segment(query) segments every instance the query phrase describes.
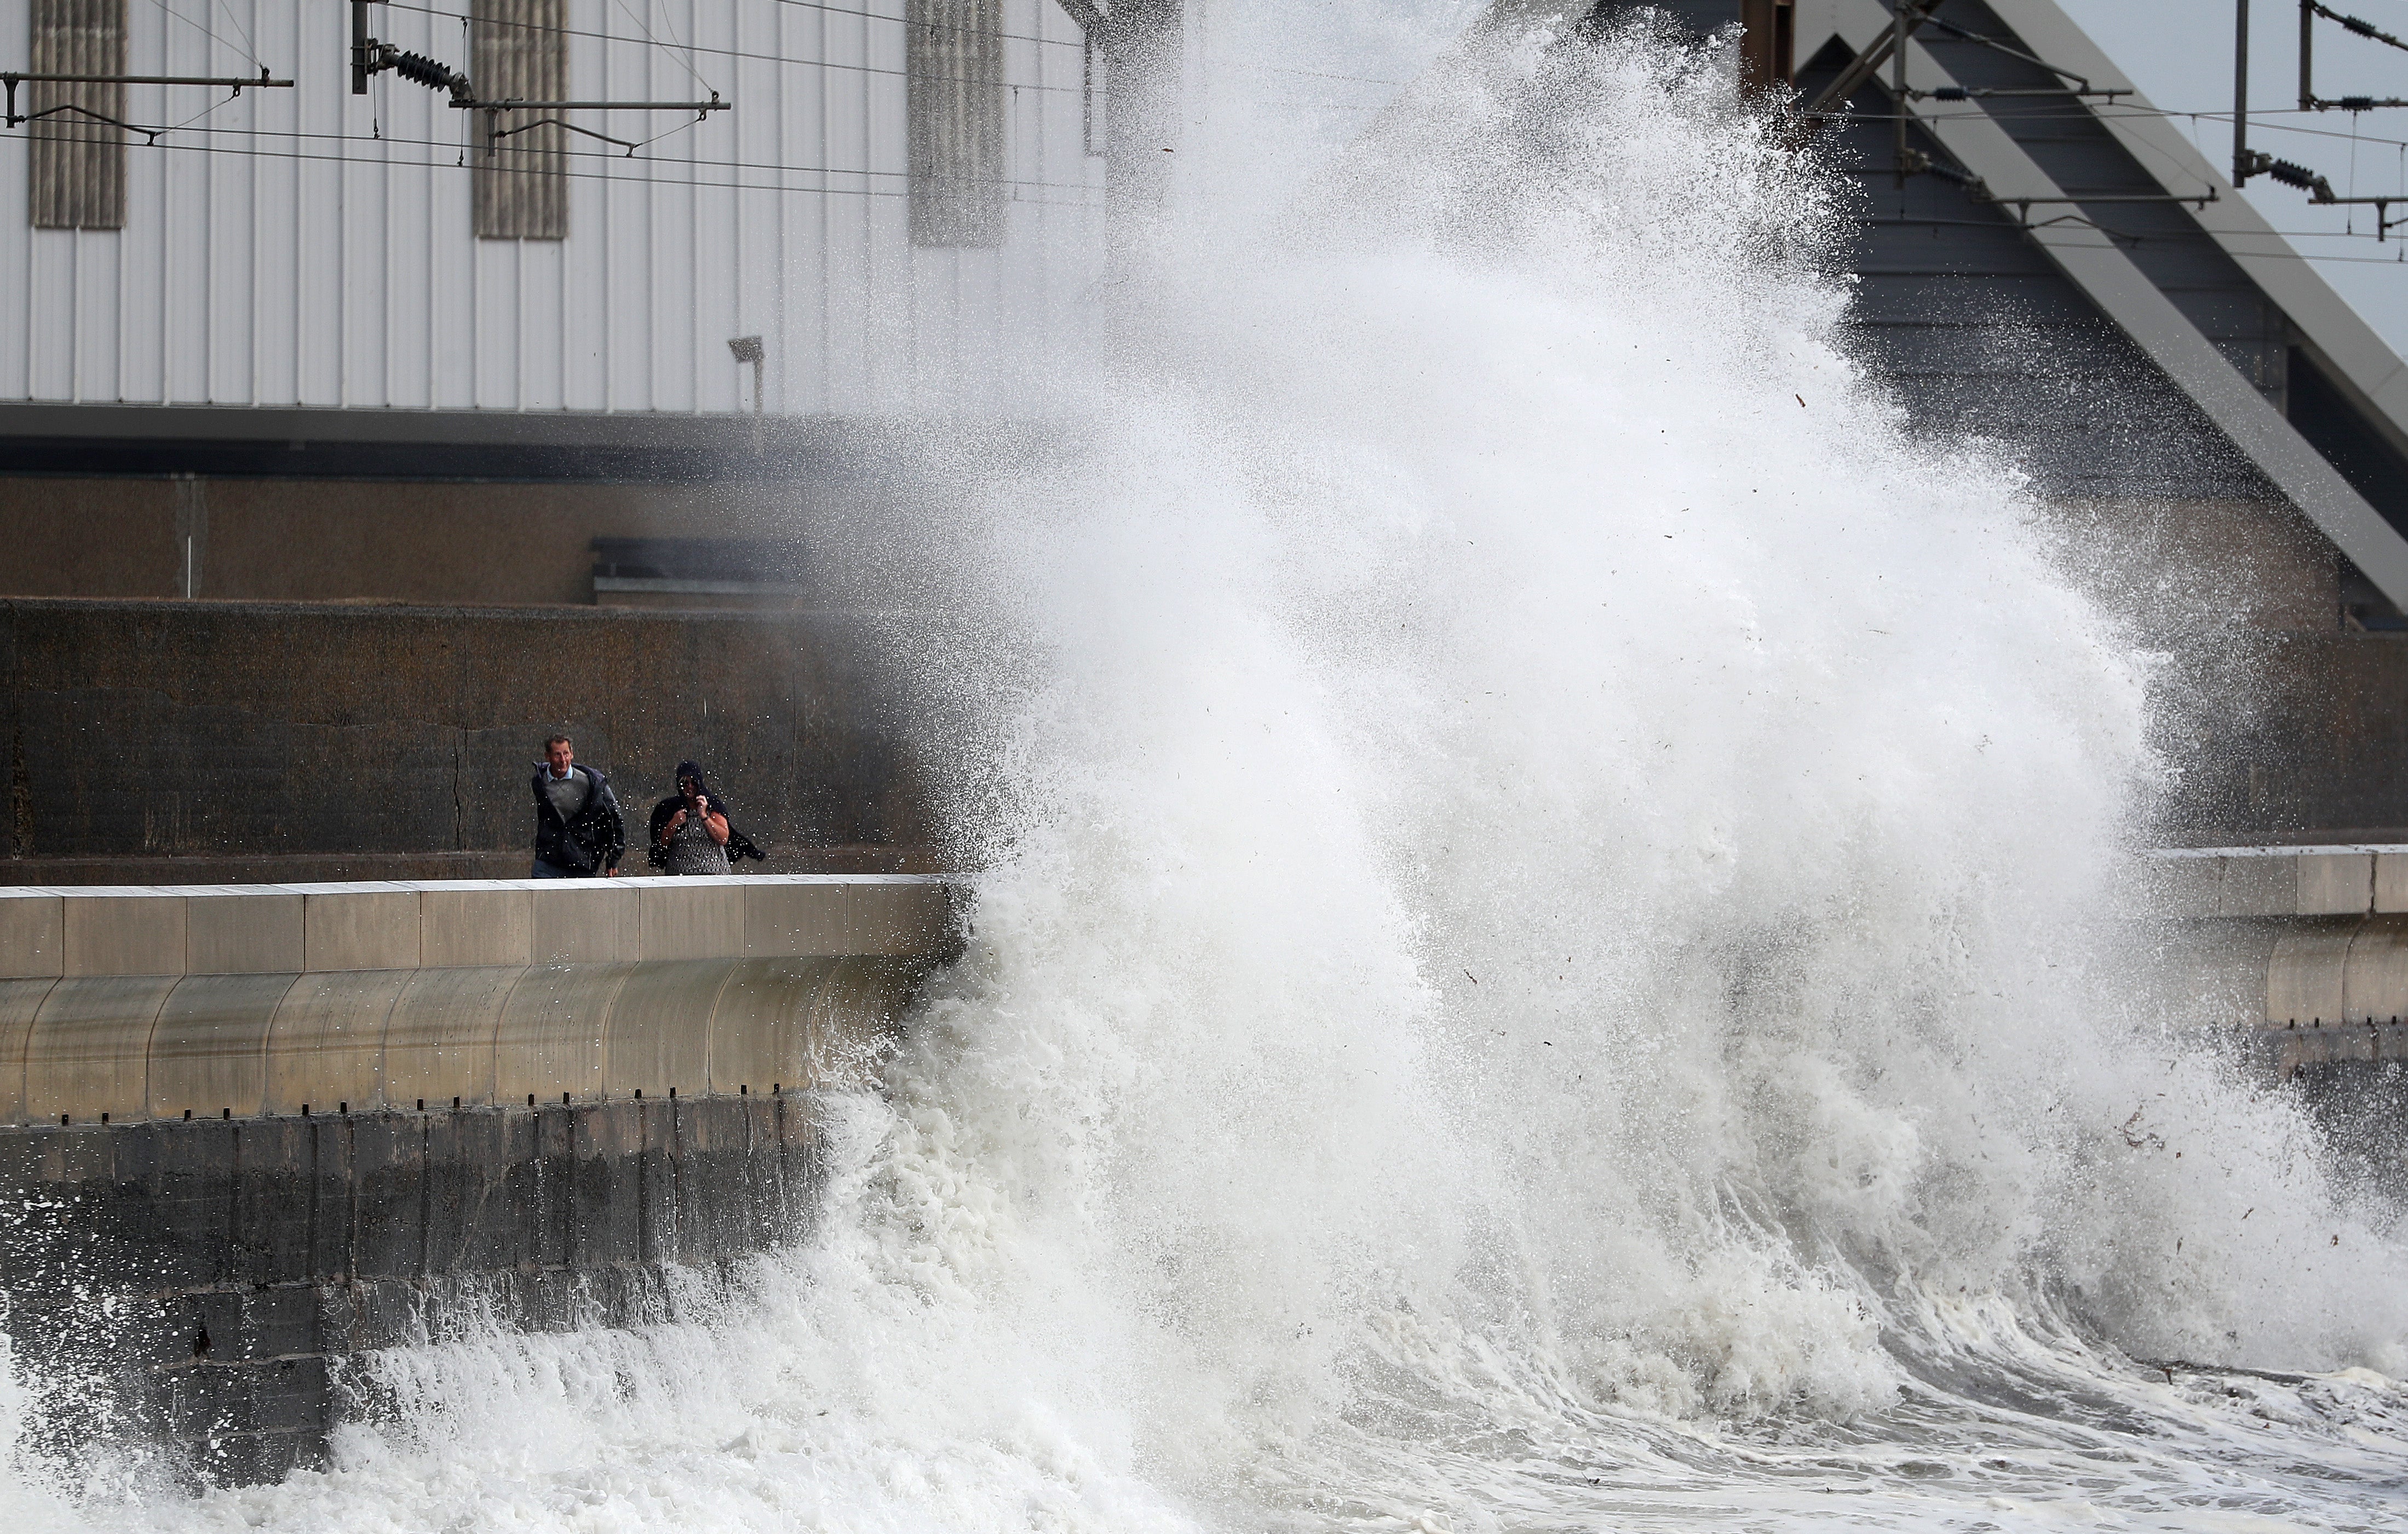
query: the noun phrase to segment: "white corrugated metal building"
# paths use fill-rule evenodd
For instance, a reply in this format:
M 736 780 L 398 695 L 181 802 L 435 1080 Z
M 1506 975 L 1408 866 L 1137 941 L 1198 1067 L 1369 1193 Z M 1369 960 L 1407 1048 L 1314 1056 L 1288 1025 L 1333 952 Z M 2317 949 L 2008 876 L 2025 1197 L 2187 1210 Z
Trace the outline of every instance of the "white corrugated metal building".
M 1053 0 L 386 0 L 365 7 L 374 37 L 490 80 L 524 68 L 524 38 L 550 51 L 552 87 L 580 101 L 729 101 L 722 113 L 575 110 L 551 115 L 641 148 L 539 126 L 502 180 L 543 184 L 566 217 L 533 216 L 538 237 L 496 237 L 473 189 L 485 114 L 386 70 L 351 93 L 351 7 L 333 0 L 0 0 L 0 70 L 88 73 L 116 48 L 114 74 L 289 78 L 292 89 L 17 85 L 19 113 L 73 99 L 79 108 L 12 127 L 0 153 L 0 402 L 387 411 L 736 413 L 753 408 L 754 373 L 730 342 L 759 337 L 759 403 L 768 415 L 885 416 L 943 400 L 963 365 L 1084 323 L 1103 250 L 1100 109 L 1081 30 Z M 164 133 L 153 143 L 81 115 L 93 110 Z

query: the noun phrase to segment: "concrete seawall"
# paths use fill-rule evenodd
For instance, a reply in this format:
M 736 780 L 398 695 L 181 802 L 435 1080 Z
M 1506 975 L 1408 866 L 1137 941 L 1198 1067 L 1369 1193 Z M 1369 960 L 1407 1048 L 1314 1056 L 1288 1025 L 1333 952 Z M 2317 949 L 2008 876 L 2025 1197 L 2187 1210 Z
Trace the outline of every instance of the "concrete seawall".
M 622 1324 L 668 1315 L 692 1284 L 667 1282 L 667 1264 L 709 1272 L 800 1234 L 817 1200 L 819 1129 L 829 1094 L 859 1089 L 921 981 L 954 943 L 949 890 L 932 879 L 808 877 L 0 891 L 0 1274 L 21 1370 L 47 1386 L 31 1408 L 34 1445 L 77 1458 L 98 1441 L 203 1480 L 253 1482 L 319 1459 L 333 1424 L 378 1407 L 362 1355 L 485 1315 L 524 1327 Z
M 449 1106 L 598 1101 L 638 1094 L 737 1095 L 817 1080 L 830 1053 L 890 1012 L 916 969 L 942 949 L 949 925 L 946 888 L 924 877 L 479 882 L 380 885 L 0 890 L 0 1123 L 257 1115 Z
M 2408 846 L 2387 843 L 2188 849 L 2157 853 L 2141 868 L 2127 901 L 2150 918 L 2222 929 L 2217 947 L 2264 974 L 2261 1045 L 2276 1074 L 2397 1073 L 2408 1061 Z

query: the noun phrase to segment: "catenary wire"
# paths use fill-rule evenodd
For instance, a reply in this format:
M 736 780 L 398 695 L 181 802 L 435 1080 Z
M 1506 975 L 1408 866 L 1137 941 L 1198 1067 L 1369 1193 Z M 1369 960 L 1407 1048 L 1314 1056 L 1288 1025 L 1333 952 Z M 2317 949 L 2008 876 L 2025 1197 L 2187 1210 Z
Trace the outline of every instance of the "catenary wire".
M 224 19 L 243 40 L 246 56 L 252 65 L 260 66 L 261 63 L 255 42 L 236 8 L 229 5 L 224 11 Z M 208 0 L 213 8 L 215 0 Z
M 708 92 L 715 98 L 719 93 L 701 75 L 694 61 L 692 50 L 678 43 L 676 51 L 681 50 L 682 55 L 677 60 L 700 88 Z M 642 19 L 633 8 L 628 0 L 614 0 L 618 7 L 654 47 L 664 47 Z M 669 35 L 674 44 L 677 36 L 672 26 Z M 664 17 L 664 26 L 669 25 Z
M 150 0 L 151 4 L 167 16 L 194 29 L 212 41 L 241 56 L 253 66 L 262 66 L 254 49 L 236 44 L 223 37 L 205 24 L 195 21 L 167 4 L 165 0 Z M 243 35 L 247 45 L 249 38 L 246 31 Z
M 774 186 L 750 182 L 677 181 L 573 170 L 556 173 L 580 179 L 612 180 L 626 184 L 689 186 L 717 190 L 750 190 L 789 193 L 885 196 L 908 196 L 908 190 Z M 744 169 L 837 177 L 894 178 L 907 176 L 909 172 L 816 166 L 776 166 L 765 163 L 647 158 L 633 163 Z M 456 169 L 442 161 L 377 159 L 248 148 L 219 151 L 342 165 L 377 169 Z M 202 128 L 193 131 L 210 134 L 319 139 L 441 149 L 456 148 L 447 140 L 395 138 L 367 140 L 341 135 L 292 134 L 278 130 Z M 2343 261 L 2392 265 L 2388 258 L 2307 255 L 2293 251 L 2253 252 L 2250 259 L 2292 259 L 2314 262 Z M 2271 230 L 2229 232 L 2243 237 L 2344 238 L 2335 231 Z M 1076 182 L 1006 181 L 1010 185 L 1054 190 L 1093 191 Z M 1019 198 L 1033 206 L 1095 208 L 1092 200 Z M 1920 226 L 1941 221 L 1927 219 L 1873 219 L 1865 222 L 1879 226 Z M 612 162 L 624 158 L 609 152 L 567 150 L 563 154 Z M 137 147 L 194 152 L 208 151 L 208 146 L 162 144 Z M 29 132 L 27 138 L 64 136 Z
M 1084 49 L 1085 39 L 1065 39 L 939 23 L 922 23 L 931 30 L 952 31 L 996 36 L 1003 39 L 1031 41 L 1041 45 Z M 908 24 L 908 17 L 822 3 L 824 0 L 776 0 L 777 4 L 825 12 Z
M 758 171 L 779 174 L 869 177 L 892 179 L 909 177 L 910 171 L 810 165 L 796 165 L 691 156 L 629 156 L 619 152 L 566 148 L 552 152 L 570 157 L 662 166 Z M 239 137 L 456 150 L 461 146 L 450 139 L 385 136 L 367 138 L 355 135 L 314 133 L 280 129 L 201 126 L 186 130 L 193 133 Z M 1096 190 L 1089 183 L 999 177 L 963 176 L 948 179 L 1008 186 L 1091 192 Z M 393 165 L 412 165 L 436 162 L 398 161 L 373 157 L 329 154 L 318 158 L 371 167 Z M 139 145 L 133 148 L 208 148 L 201 146 Z M 61 136 L 28 131 L 27 139 Z M 723 183 L 696 181 L 691 183 L 665 182 L 660 184 L 718 185 Z
M 1043 45 L 1084 49 L 1084 39 L 1066 39 L 941 23 L 924 23 L 928 29 L 994 36 L 1009 40 L 1025 40 Z M 908 17 L 820 3 L 815 0 L 775 0 L 776 4 L 908 25 Z M 572 36 L 602 36 L 620 41 L 638 40 L 569 28 L 547 26 L 541 23 L 494 21 L 487 24 L 512 26 Z M 460 13 L 381 0 L 389 8 L 417 11 L 426 14 L 452 17 Z M 732 50 L 712 49 L 681 43 L 677 45 L 690 52 L 731 53 L 740 57 L 759 56 Z M 652 38 L 655 46 L 669 47 Z
M 574 179 L 616 182 L 623 185 L 689 187 L 698 190 L 756 191 L 781 194 L 909 197 L 909 189 L 782 186 L 763 183 L 701 180 L 665 182 L 652 179 L 570 169 L 548 173 Z M 460 168 L 453 163 L 437 160 L 366 160 L 333 154 L 249 147 L 226 151 L 208 145 L 164 143 L 133 147 L 168 152 L 236 154 L 254 158 L 322 163 L 374 169 L 446 170 Z M 1092 198 L 1074 199 L 1023 197 L 1013 199 L 1017 206 L 1056 207 L 1100 211 L 1101 203 Z M 380 142 L 449 149 L 454 146 L 438 141 L 385 139 Z M 57 135 L 29 134 L 26 137 L 81 143 Z M 850 171 L 816 171 L 809 173 L 830 175 L 901 174 Z M 1073 187 L 1074 183 L 1032 183 L 1051 187 Z M 673 164 L 678 162 L 637 160 L 635 164 Z M 606 163 L 620 156 L 600 155 Z
M 686 46 L 686 51 L 760 63 L 804 67 L 825 68 L 901 78 L 913 78 L 913 71 L 823 60 L 758 53 L 738 49 L 714 48 L 697 44 Z M 641 46 L 646 40 L 587 29 L 538 27 L 530 23 L 494 22 L 497 25 L 527 27 L 557 34 Z M 940 76 L 922 74 L 920 79 L 966 80 L 971 83 L 1010 83 L 1011 89 L 1067 93 L 1084 93 L 1084 85 L 1047 85 L 978 80 L 968 76 Z M 403 0 L 380 0 L 388 9 L 406 10 L 435 17 L 467 20 L 458 12 L 408 4 Z
M 647 42 L 690 54 L 702 53 L 768 62 L 819 65 L 824 61 L 792 59 L 738 49 L 722 49 L 682 42 L 662 43 L 649 35 L 641 39 L 589 30 L 487 19 L 483 25 L 543 31 L 628 43 Z M 1401 88 L 1402 81 L 1218 56 L 1211 61 L 1214 65 Z M 1065 48 L 1084 49 L 1084 41 L 939 23 L 922 23 L 931 30 L 952 31 Z M 815 0 L 775 0 L 778 4 L 870 20 L 907 23 L 906 17 L 819 3 Z M 388 8 L 449 19 L 460 19 L 463 13 L 393 0 L 379 0 Z

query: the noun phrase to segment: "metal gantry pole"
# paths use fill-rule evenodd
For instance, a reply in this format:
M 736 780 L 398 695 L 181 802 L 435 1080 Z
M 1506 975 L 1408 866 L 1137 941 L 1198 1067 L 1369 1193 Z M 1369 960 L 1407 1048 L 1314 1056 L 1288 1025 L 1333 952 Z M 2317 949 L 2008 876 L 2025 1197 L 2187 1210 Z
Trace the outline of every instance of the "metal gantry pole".
M 2236 21 L 2236 50 L 2233 122 L 2234 142 L 2233 156 L 2233 181 L 2236 187 L 2246 183 L 2252 169 L 2247 144 L 2247 115 L 2249 37 L 2249 0 L 2235 0 Z
M 2314 24 L 2316 13 L 2312 0 L 2301 0 L 2300 10 L 2300 32 L 2299 46 L 2300 66 L 2300 108 L 2302 111 L 2313 110 L 2315 107 L 2312 68 Z
M 1906 55 L 1910 28 L 1908 19 L 1910 0 L 1896 0 L 1891 42 L 1893 79 L 1893 108 L 1895 121 L 1894 150 L 1897 185 L 1901 189 L 1905 186 L 1908 176 L 1907 73 Z
M 367 8 L 370 0 L 351 0 L 351 94 L 362 95 L 368 93 L 369 80 L 374 70 L 371 53 L 372 34 Z

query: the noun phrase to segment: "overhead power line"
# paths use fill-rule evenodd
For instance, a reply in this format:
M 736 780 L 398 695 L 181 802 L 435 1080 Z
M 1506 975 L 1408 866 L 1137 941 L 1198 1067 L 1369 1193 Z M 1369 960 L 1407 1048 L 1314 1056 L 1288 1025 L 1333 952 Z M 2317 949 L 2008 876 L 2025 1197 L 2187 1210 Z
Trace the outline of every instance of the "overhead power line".
M 2408 107 L 2408 98 L 2357 95 L 2324 99 L 2315 93 L 2313 83 L 2314 22 L 2320 17 L 2339 23 L 2344 29 L 2364 38 L 2402 50 L 2408 50 L 2408 43 L 2360 19 L 2342 13 L 2318 0 L 2300 0 L 2300 106 L 2302 110 L 2341 110 L 2354 112 Z
M 242 28 L 238 18 L 229 11 L 226 19 L 234 24 L 245 41 L 239 46 L 222 37 L 203 23 L 193 20 L 162 0 L 150 0 L 151 4 L 167 16 L 197 31 L 213 42 L 241 55 L 251 65 L 265 69 L 246 29 Z
M 684 51 L 751 62 L 799 67 L 824 68 L 899 78 L 913 78 L 915 72 L 902 69 L 764 53 L 740 49 L 718 48 L 695 44 L 681 46 Z M 503 26 L 524 26 L 558 35 L 639 45 L 647 40 L 587 29 L 538 27 L 529 23 L 485 22 L 478 24 Z M 919 74 L 917 79 L 960 80 L 974 83 L 1005 83 L 1012 90 L 1083 93 L 1085 87 L 981 80 L 966 76 Z M 390 9 L 410 11 L 433 17 L 468 22 L 464 13 L 409 4 L 403 0 L 377 0 Z M 778 0 L 782 4 L 796 4 L 800 0 Z
M 612 144 L 630 157 L 650 139 L 629 140 L 573 123 L 558 114 L 573 111 L 675 112 L 695 114 L 697 120 L 732 108 L 714 89 L 707 101 L 687 102 L 538 99 L 506 96 L 481 99 L 470 77 L 430 57 L 398 48 L 369 36 L 369 0 L 351 0 L 351 75 L 353 94 L 367 94 L 370 78 L 388 70 L 412 82 L 448 94 L 450 107 L 482 114 L 481 156 L 488 165 L 494 160 L 500 141 L 547 127 Z M 514 113 L 512 124 L 505 129 L 500 122 L 504 112 Z M 530 119 L 528 113 L 548 114 Z
M 754 182 L 719 181 L 662 181 L 652 179 L 606 171 L 565 169 L 552 173 L 574 179 L 601 180 L 626 186 L 660 186 L 707 191 L 758 191 L 767 193 L 903 198 L 911 194 L 908 189 L 786 186 Z M 208 146 L 164 141 L 149 147 L 163 152 L 235 154 L 255 158 L 339 165 L 372 170 L 391 169 L 440 171 L 458 168 L 454 164 L 435 160 L 373 160 L 346 155 L 249 147 L 228 150 Z M 1013 200 L 1017 206 L 1058 207 L 1101 212 L 1101 202 L 1092 199 L 1018 197 Z M 374 141 L 452 150 L 455 144 L 433 140 L 387 139 Z M 831 175 L 883 175 L 888 173 L 838 170 L 798 170 L 795 173 Z M 609 164 L 624 164 L 623 157 L 586 152 L 579 156 Z M 1078 188 L 1076 183 L 1022 183 L 1048 187 Z M 681 163 L 646 159 L 634 162 L 639 165 Z M 28 138 L 64 136 L 29 133 Z
M 909 170 L 885 170 L 855 166 L 800 165 L 702 157 L 647 155 L 636 160 L 636 164 L 705 170 L 721 169 L 818 176 L 908 179 Z M 203 126 L 193 132 L 220 136 L 371 146 L 391 145 L 456 151 L 460 146 L 453 140 L 385 136 L 374 138 L 344 134 L 324 134 L 276 129 Z M 1093 192 L 1091 183 L 1008 177 L 962 177 L 952 179 L 1009 187 Z M 398 161 L 362 155 L 331 154 L 318 157 L 372 168 L 393 165 L 439 165 L 436 162 Z M 556 152 L 570 158 L 592 158 L 616 164 L 626 159 L 624 155 L 565 148 Z M 713 181 L 663 181 L 652 178 L 652 184 L 710 186 L 726 184 Z M 63 136 L 29 133 L 28 138 Z M 199 148 L 161 144 L 157 147 Z M 811 188 L 782 189 L 807 192 Z
M 1084 49 L 1084 39 L 1065 39 L 977 28 L 963 27 L 940 23 L 922 23 L 933 30 L 951 31 L 1034 42 L 1041 45 Z M 905 23 L 909 19 L 902 16 L 827 4 L 820 0 L 776 0 L 777 4 L 825 12 Z

